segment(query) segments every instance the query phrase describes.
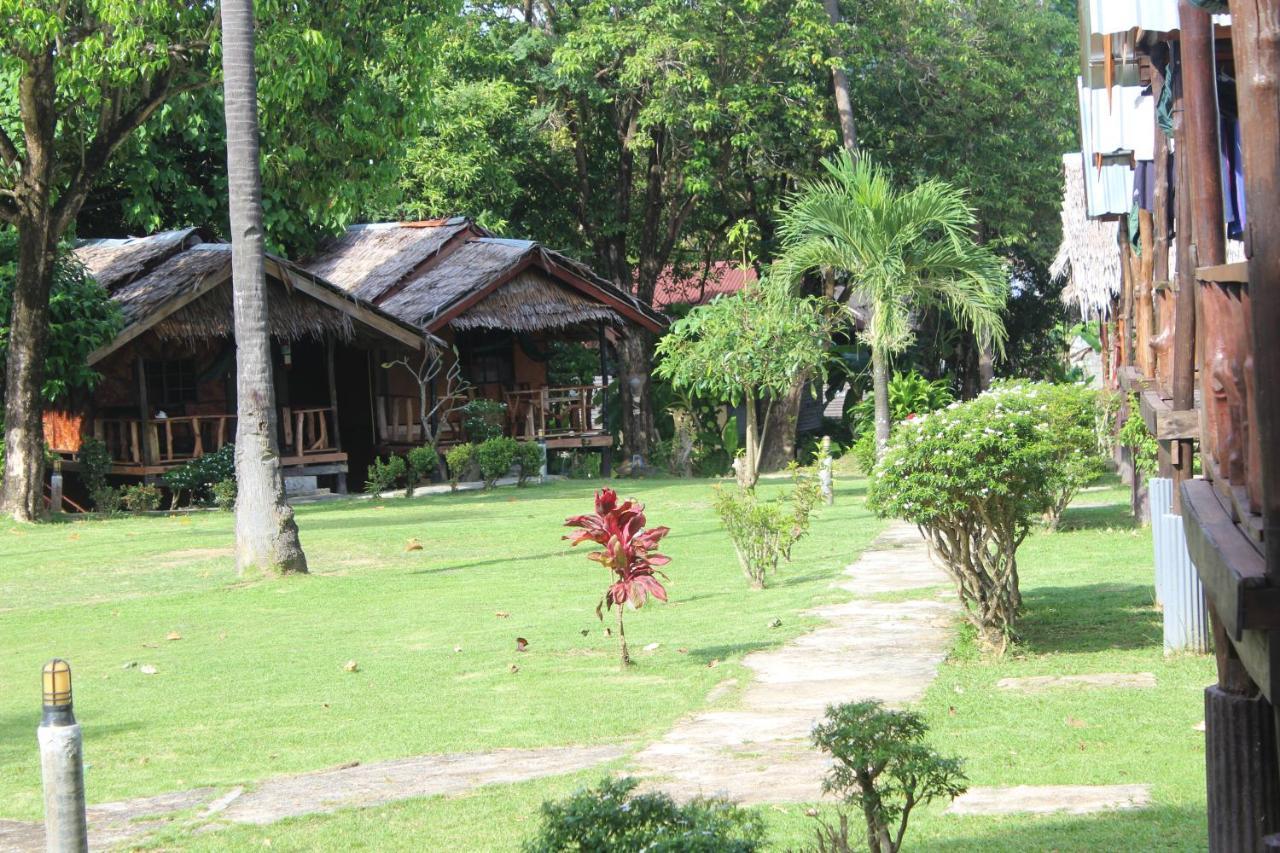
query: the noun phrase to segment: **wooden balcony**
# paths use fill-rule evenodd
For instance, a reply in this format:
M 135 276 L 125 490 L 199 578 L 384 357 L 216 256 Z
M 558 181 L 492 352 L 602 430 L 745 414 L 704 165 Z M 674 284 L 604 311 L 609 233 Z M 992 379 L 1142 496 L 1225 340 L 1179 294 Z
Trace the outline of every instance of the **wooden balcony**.
M 208 414 L 147 419 L 133 418 L 98 418 L 93 421 L 93 434 L 105 443 L 113 463 L 112 473 L 128 475 L 158 474 L 216 451 L 234 441 L 236 414 Z M 279 420 L 282 462 L 287 467 L 328 463 L 344 463 L 348 460 L 337 439 L 336 412 L 332 407 L 293 409 L 281 408 Z
M 609 446 L 612 441 L 610 434 L 597 420 L 598 390 L 594 386 L 584 385 L 513 391 L 502 395 L 507 407 L 505 430 L 507 435 L 520 440 L 541 442 L 552 448 L 591 447 Z M 384 395 L 377 398 L 376 417 L 380 444 L 387 447 L 414 446 L 422 441 L 418 398 L 409 396 Z M 467 441 L 461 413 L 455 411 L 440 425 L 441 445 L 446 446 Z

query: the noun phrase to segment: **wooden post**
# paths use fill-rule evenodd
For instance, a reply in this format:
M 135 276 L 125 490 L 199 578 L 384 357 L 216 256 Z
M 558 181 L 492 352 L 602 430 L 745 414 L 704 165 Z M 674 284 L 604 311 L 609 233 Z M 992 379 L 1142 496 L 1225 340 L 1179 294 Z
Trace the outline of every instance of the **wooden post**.
M 139 393 L 141 455 L 143 463 L 147 465 L 154 465 L 159 455 L 158 436 L 153 432 L 150 420 L 150 409 L 148 398 L 144 358 L 140 355 L 136 359 L 136 364 Z
M 1266 569 L 1272 584 L 1280 582 L 1280 357 L 1276 356 L 1280 338 L 1280 0 L 1232 0 L 1231 6 L 1246 189 L 1247 231 L 1245 235 L 1249 269 L 1249 291 L 1253 345 L 1252 363 L 1255 398 L 1251 442 L 1257 448 Z
M 1192 135 L 1189 130 L 1187 71 L 1184 63 L 1178 78 L 1180 92 L 1175 93 L 1175 123 L 1177 183 L 1177 276 L 1175 302 L 1174 333 L 1170 352 L 1173 361 L 1171 389 L 1174 409 L 1187 410 L 1194 408 L 1196 318 L 1196 295 L 1195 262 L 1191 244 L 1192 202 L 1192 179 L 1188 143 Z M 1173 513 L 1181 515 L 1181 484 L 1192 478 L 1194 444 L 1190 441 L 1177 441 L 1170 444 L 1173 479 Z M 1190 6 L 1183 0 L 1179 7 Z M 1189 14 L 1193 15 L 1197 12 L 1192 8 Z
M 336 342 L 332 335 L 327 340 L 326 353 L 328 386 L 329 392 L 329 404 L 332 414 L 333 421 L 332 426 L 332 437 L 334 448 L 340 452 L 342 448 L 339 423 L 335 359 Z

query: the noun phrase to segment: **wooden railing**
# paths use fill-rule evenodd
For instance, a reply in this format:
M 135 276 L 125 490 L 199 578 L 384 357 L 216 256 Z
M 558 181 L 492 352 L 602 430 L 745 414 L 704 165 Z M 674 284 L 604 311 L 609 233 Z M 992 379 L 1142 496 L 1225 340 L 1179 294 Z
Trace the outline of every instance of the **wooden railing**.
M 217 451 L 234 440 L 236 414 L 208 414 L 155 418 L 145 421 L 135 418 L 96 418 L 93 423 L 94 435 L 105 443 L 112 460 L 116 465 L 137 466 L 175 466 Z M 281 410 L 280 424 L 283 440 L 281 451 L 283 456 L 298 458 L 340 451 L 336 427 L 336 412 L 330 407 L 291 409 L 286 407 Z
M 509 423 L 516 438 L 537 439 L 559 436 L 587 434 L 599 431 L 594 425 L 592 414 L 594 387 L 585 385 L 512 392 L 506 395 Z

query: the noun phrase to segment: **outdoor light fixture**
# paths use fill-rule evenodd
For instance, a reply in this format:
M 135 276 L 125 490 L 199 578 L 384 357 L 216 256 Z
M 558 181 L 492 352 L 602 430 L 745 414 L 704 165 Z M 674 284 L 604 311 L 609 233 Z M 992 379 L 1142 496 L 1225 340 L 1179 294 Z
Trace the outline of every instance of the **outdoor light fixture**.
M 75 725 L 72 707 L 71 669 L 68 663 L 61 659 L 54 659 L 44 665 L 42 672 L 43 714 L 42 725 L 55 726 Z
M 292 358 L 291 347 L 288 343 L 281 346 L 281 353 L 283 358 L 283 362 L 286 367 L 292 367 Z

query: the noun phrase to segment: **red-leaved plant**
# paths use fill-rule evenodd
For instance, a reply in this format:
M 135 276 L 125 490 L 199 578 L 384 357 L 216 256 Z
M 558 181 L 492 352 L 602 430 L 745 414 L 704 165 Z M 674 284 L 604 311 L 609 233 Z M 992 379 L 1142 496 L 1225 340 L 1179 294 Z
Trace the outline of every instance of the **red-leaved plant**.
M 631 499 L 618 503 L 616 491 L 606 488 L 596 492 L 595 513 L 567 518 L 564 526 L 582 528 L 563 537 L 575 546 L 582 542 L 593 542 L 603 546 L 603 550 L 592 552 L 587 556 L 614 572 L 614 580 L 596 609 L 597 615 L 603 621 L 603 609 L 617 607 L 618 632 L 623 667 L 631 663 L 624 632 L 623 609 L 626 604 L 639 609 L 650 596 L 665 602 L 668 594 L 657 576 L 667 577 L 655 568 L 670 563 L 670 558 L 655 551 L 657 544 L 669 531 L 668 526 L 644 529 L 646 521 L 643 505 Z

